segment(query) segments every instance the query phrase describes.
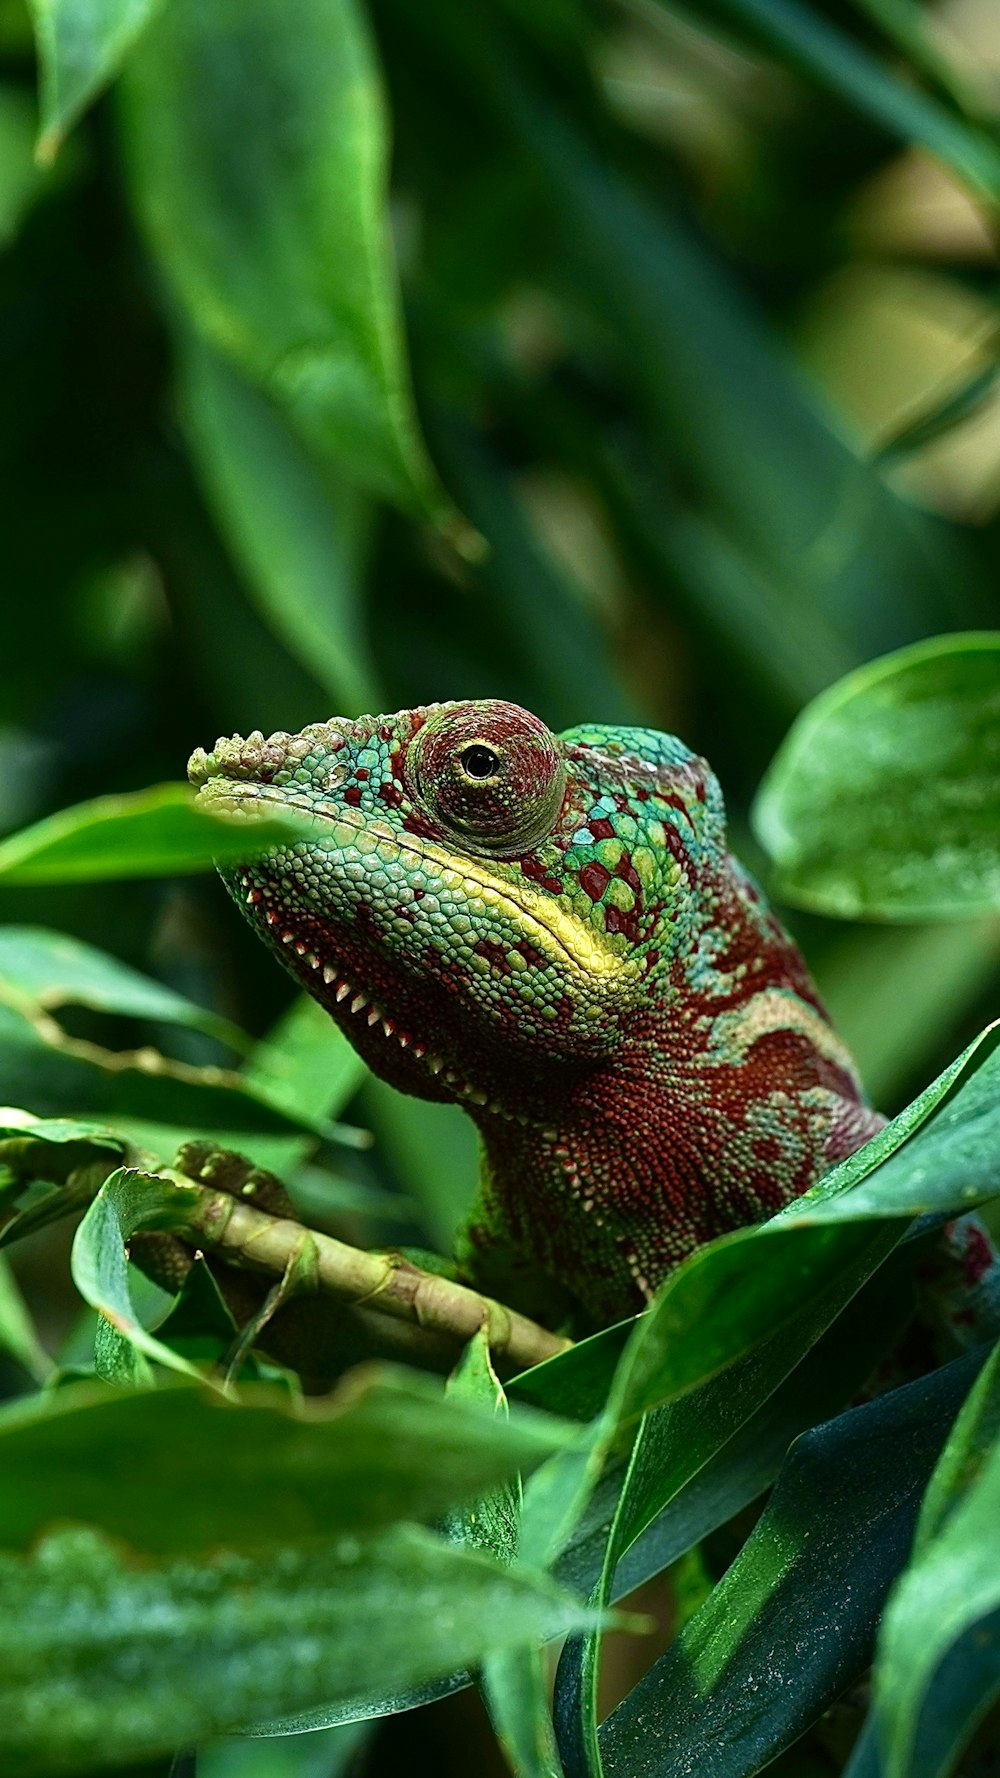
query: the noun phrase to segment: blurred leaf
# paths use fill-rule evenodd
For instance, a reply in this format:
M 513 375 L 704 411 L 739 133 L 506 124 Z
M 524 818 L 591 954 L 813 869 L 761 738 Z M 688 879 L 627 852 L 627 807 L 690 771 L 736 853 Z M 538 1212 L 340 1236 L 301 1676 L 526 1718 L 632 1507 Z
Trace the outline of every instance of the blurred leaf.
M 132 59 L 123 83 L 127 149 L 136 201 L 162 268 L 196 329 L 285 409 L 329 465 L 348 479 L 442 522 L 449 513 L 417 434 L 407 379 L 386 213 L 388 138 L 380 79 L 365 19 L 352 0 L 301 0 L 290 31 L 284 0 L 224 0 L 207 10 L 200 0 L 170 0 Z
M 992 361 L 978 370 L 944 398 L 905 423 L 876 448 L 873 459 L 879 466 L 892 467 L 929 444 L 945 436 L 968 418 L 980 410 L 1000 379 L 1000 337 L 992 341 Z
M 406 1368 L 370 1364 L 352 1373 L 332 1394 L 297 1406 L 276 1386 L 249 1385 L 234 1398 L 177 1383 L 131 1394 L 83 1382 L 0 1409 L 0 1545 L 26 1550 L 52 1522 L 85 1522 L 157 1556 L 210 1551 L 218 1547 L 269 1550 L 352 1532 L 372 1532 L 401 1519 L 432 1520 L 447 1508 L 531 1468 L 567 1441 L 567 1429 L 557 1419 L 524 1410 L 505 1421 L 466 1403 L 444 1399 L 439 1382 Z
M 296 1543 L 262 1557 L 227 1548 L 197 1566 L 187 1557 L 148 1562 L 87 1529 L 54 1532 L 29 1556 L 0 1556 L 0 1746 L 10 1778 L 47 1778 L 113 1760 L 121 1765 L 173 1749 L 180 1728 L 193 1739 L 236 1729 L 265 1715 L 355 1693 L 360 1679 L 358 1627 L 363 1624 L 364 1674 L 372 1686 L 399 1687 L 476 1659 L 488 1649 L 551 1635 L 589 1621 L 589 1612 L 544 1576 L 501 1570 L 488 1558 L 458 1549 L 414 1526 L 401 1526 L 374 1538 L 347 1537 L 306 1548 Z
M 456 1235 L 472 1202 L 479 1173 L 478 1142 L 474 1126 L 458 1107 L 402 1095 L 372 1075 L 365 1082 L 361 1101 L 362 1115 L 370 1123 L 380 1146 L 385 1150 L 405 1192 L 419 1204 L 429 1240 L 442 1252 L 451 1253 Z
M 15 237 L 22 220 L 45 179 L 34 162 L 35 109 L 31 102 L 19 91 L 2 85 L 0 89 L 0 249 L 6 247 Z
M 309 996 L 303 993 L 296 998 L 254 1050 L 243 1072 L 248 1083 L 265 1092 L 270 1102 L 287 1110 L 292 1115 L 336 1117 L 354 1094 L 367 1072 L 366 1066 L 329 1014 Z
M 145 976 L 109 954 L 64 934 L 32 926 L 0 926 L 0 978 L 12 984 L 42 1009 L 76 1005 L 205 1032 L 231 1048 L 244 1051 L 253 1046 L 247 1035 L 227 1020 L 195 1004 L 158 981 Z
M 54 1364 L 41 1342 L 6 1255 L 0 1253 L 0 1348 L 14 1357 L 36 1383 L 43 1383 L 52 1375 Z
M 747 1778 L 800 1735 L 866 1665 L 884 1595 L 906 1558 L 924 1484 L 983 1355 L 971 1355 L 804 1434 L 791 1449 L 767 1508 L 743 1548 L 679 1638 L 601 1727 L 601 1747 L 616 1778 L 638 1778 L 639 1773 L 681 1774 L 695 1767 L 708 1778 Z
M 1000 924 L 995 916 L 979 921 L 972 919 L 928 926 L 857 926 L 845 929 L 844 936 L 814 961 L 813 975 L 833 1023 L 857 1063 L 868 1094 L 877 1106 L 898 1101 L 900 1090 L 940 1053 L 942 1033 L 954 1028 L 971 1007 L 981 1000 L 985 985 L 994 978 L 1000 959 Z
M 54 160 L 67 133 L 96 95 L 112 80 L 162 0 L 29 0 L 41 69 L 41 130 L 37 150 L 39 161 L 46 164 Z
M 367 1073 L 366 1066 L 327 1012 L 307 994 L 299 994 L 256 1047 L 242 1074 L 250 1087 L 269 1102 L 296 1117 L 299 1111 L 308 1119 L 318 1116 L 335 1117 L 350 1099 Z M 266 1152 L 255 1143 L 254 1158 L 280 1176 L 297 1175 L 316 1146 L 314 1138 L 291 1137 L 282 1142 L 269 1143 Z M 338 1198 L 338 1185 L 329 1174 L 316 1174 L 312 1207 L 319 1213 L 339 1206 L 351 1189 L 347 1181 Z M 370 1147 L 370 1133 L 340 1124 L 330 1126 L 337 1139 L 355 1148 Z M 296 1189 L 296 1200 L 304 1212 L 307 1208 L 308 1186 L 305 1194 Z
M 464 509 L 489 541 L 489 554 L 481 566 L 462 621 L 463 638 L 478 644 L 477 652 L 489 659 L 502 632 L 508 634 L 519 658 L 519 671 L 529 689 L 532 704 L 555 731 L 579 722 L 583 711 L 600 710 L 602 721 L 623 723 L 638 720 L 635 702 L 625 688 L 588 595 L 545 546 L 514 486 L 482 437 L 453 411 L 433 410 L 428 421 L 438 459 Z
M 146 790 L 99 798 L 59 812 L 0 842 L 0 880 L 18 884 L 75 883 L 204 871 L 221 862 L 241 862 L 276 845 L 308 835 L 314 829 L 309 819 L 285 812 L 263 819 L 229 818 L 197 801 L 187 785 L 166 784 Z
M 40 1012 L 7 984 L 0 982 L 0 1058 L 5 1090 L 41 1116 L 70 1113 L 85 1105 L 95 1118 L 115 1126 L 143 1119 L 179 1130 L 188 1138 L 199 1132 L 236 1134 L 238 1147 L 254 1131 L 289 1136 L 307 1130 L 315 1136 L 337 1138 L 341 1128 L 316 1115 L 291 1115 L 238 1072 L 211 1066 L 199 1067 L 171 1060 L 148 1045 L 138 1050 L 111 1051 L 91 1041 L 69 1037 L 49 1014 Z
M 792 0 L 709 0 L 696 8 L 701 18 L 721 18 L 766 44 L 775 53 L 837 95 L 904 143 L 916 143 L 945 162 L 983 198 L 996 205 L 1000 202 L 1000 148 L 988 133 L 897 75 L 815 8 Z
M 1000 1692 L 1000 1571 L 996 1558 L 996 1530 L 1000 1517 L 1000 1442 L 996 1437 L 1000 1408 L 997 1353 L 956 1429 L 933 1479 L 921 1518 L 913 1559 L 891 1595 L 884 1616 L 874 1678 L 875 1731 L 881 1754 L 880 1769 L 890 1778 L 935 1778 L 951 1771 L 968 1738 Z
M 315 465 L 272 403 L 209 347 L 191 339 L 182 352 L 181 409 L 208 494 L 228 543 L 264 618 L 289 649 L 324 686 L 338 715 L 380 710 L 385 704 L 366 635 L 361 580 L 367 516 L 355 490 Z
M 820 696 L 796 722 L 764 779 L 753 814 L 758 836 L 776 864 L 781 894 L 799 904 L 844 917 L 915 919 L 977 914 L 1000 906 L 1000 634 L 972 632 L 921 643 L 859 669 Z
M 684 572 L 690 580 L 706 547 L 713 561 L 710 603 L 737 608 L 737 589 L 767 583 L 766 620 L 769 630 L 788 625 L 783 652 L 809 665 L 809 650 L 791 645 L 804 637 L 803 606 L 819 626 L 823 647 L 834 642 L 834 659 L 855 662 L 965 608 L 965 601 L 978 595 L 961 547 L 891 493 L 835 432 L 789 354 L 724 267 L 670 208 L 652 205 L 622 180 L 567 119 L 501 71 L 503 102 L 549 198 L 561 248 L 560 281 L 572 274 L 575 294 L 602 326 L 617 369 L 658 448 L 649 472 L 659 480 L 666 465 L 680 464 L 696 512 L 708 506 L 712 526 L 682 546 Z
M 351 1768 L 362 1746 L 371 1733 L 373 1725 L 360 1722 L 311 1733 L 266 1740 L 249 1740 L 245 1737 L 214 1742 L 198 1750 L 194 1778 L 339 1778 Z

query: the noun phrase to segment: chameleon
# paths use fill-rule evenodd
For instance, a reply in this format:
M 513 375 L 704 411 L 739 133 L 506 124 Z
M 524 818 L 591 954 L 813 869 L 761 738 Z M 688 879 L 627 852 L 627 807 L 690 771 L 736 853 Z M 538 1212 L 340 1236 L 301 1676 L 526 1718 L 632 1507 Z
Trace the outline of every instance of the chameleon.
M 596 1326 L 640 1311 L 672 1268 L 712 1237 L 771 1215 L 871 1137 L 886 1121 L 868 1104 L 852 1057 L 832 1026 L 798 949 L 728 846 L 723 793 L 710 766 L 675 737 L 648 728 L 582 725 L 555 736 L 537 716 L 509 702 L 487 698 L 314 723 L 297 733 L 233 735 L 191 755 L 188 776 L 206 802 L 251 817 L 290 808 L 313 817 L 312 833 L 220 873 L 244 914 L 301 985 L 323 1005 L 375 1073 L 406 1093 L 461 1105 L 478 1125 L 482 1155 L 481 1189 L 456 1257 L 461 1275 L 531 1313 L 561 1305 Z

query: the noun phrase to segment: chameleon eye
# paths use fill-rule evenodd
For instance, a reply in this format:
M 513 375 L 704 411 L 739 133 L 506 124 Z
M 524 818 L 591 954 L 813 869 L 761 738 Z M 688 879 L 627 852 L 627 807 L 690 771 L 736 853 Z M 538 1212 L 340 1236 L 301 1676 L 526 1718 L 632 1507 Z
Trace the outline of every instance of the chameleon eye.
M 454 834 L 468 850 L 502 856 L 516 856 L 534 849 L 551 830 L 561 807 L 565 789 L 565 772 L 559 747 L 551 733 L 536 717 L 514 705 L 492 700 L 445 706 L 432 712 L 412 740 L 405 768 L 416 796 L 443 829 Z
M 464 749 L 460 755 L 460 761 L 465 771 L 470 778 L 481 781 L 495 777 L 499 771 L 501 762 L 499 757 L 493 749 L 481 743 L 474 743 Z

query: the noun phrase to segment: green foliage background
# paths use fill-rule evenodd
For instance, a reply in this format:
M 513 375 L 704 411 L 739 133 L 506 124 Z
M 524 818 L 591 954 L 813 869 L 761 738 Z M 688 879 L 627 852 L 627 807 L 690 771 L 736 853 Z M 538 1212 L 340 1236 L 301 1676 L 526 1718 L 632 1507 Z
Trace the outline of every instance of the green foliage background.
M 193 1407 L 163 1370 L 206 1370 L 233 1335 L 209 1286 L 175 1323 L 124 1260 L 137 1202 L 127 1174 L 87 1213 L 68 1267 L 65 1180 L 83 1160 L 110 1172 L 129 1137 L 166 1163 L 184 1136 L 219 1134 L 289 1176 L 304 1214 L 354 1242 L 447 1245 L 474 1185 L 475 1149 L 461 1113 L 402 1100 L 367 1078 L 313 1009 L 300 1006 L 205 870 L 212 847 L 173 790 L 0 845 L 0 1099 L 62 1125 L 4 1122 L 2 1189 L 22 1218 L 4 1305 L 10 1473 L 0 1573 L 9 1771 L 170 1769 L 169 1748 L 263 1719 L 340 1721 L 471 1662 L 516 1772 L 556 1769 L 533 1644 L 563 1628 L 586 1638 L 564 1661 L 559 1745 L 567 1773 L 597 1774 L 594 1609 L 669 1565 L 703 1609 L 603 1743 L 606 1771 L 751 1773 L 774 1755 L 829 1771 L 845 1765 L 829 1737 L 783 1752 L 866 1663 L 874 1622 L 907 1550 L 920 1495 L 973 1373 L 946 1371 L 849 1415 L 845 1410 L 904 1311 L 907 1263 L 886 1259 L 909 1213 L 958 1209 L 996 1194 L 996 1073 L 989 1042 L 941 1076 L 995 1009 L 998 968 L 1000 417 L 996 250 L 1000 25 L 990 0 L 930 9 L 916 0 L 542 0 L 371 0 L 0 0 L 0 659 L 0 827 L 12 833 L 77 802 L 178 780 L 191 747 L 236 729 L 293 730 L 324 715 L 490 693 L 525 703 L 551 723 L 636 720 L 676 731 L 711 759 L 726 789 L 736 849 L 801 911 L 788 914 L 878 1104 L 899 1112 L 937 1075 L 922 1134 L 905 1114 L 865 1201 L 852 1172 L 834 1218 L 722 1250 L 669 1289 L 653 1329 L 592 1349 L 520 1391 L 550 1418 L 494 1417 L 496 1380 L 469 1361 L 445 1402 L 419 1378 L 374 1381 L 368 1405 L 320 1410 L 287 1523 L 271 1505 L 287 1479 L 262 1436 L 247 1521 L 227 1519 L 221 1408 Z M 923 1509 L 915 1558 L 886 1617 L 881 1691 L 890 1740 L 865 1729 L 853 1771 L 943 1774 L 995 1688 L 996 1565 L 972 1560 L 997 1489 L 993 1360 L 970 1397 Z M 390 1770 L 409 1740 L 445 1773 L 495 1757 L 465 1695 L 434 1713 L 281 1741 L 214 1742 L 178 1758 L 177 1777 L 266 1778 Z M 174 1538 L 151 1537 L 123 1452 L 172 1450 Z M 790 724 L 818 694 L 887 652 L 958 631 L 977 635 L 864 673 L 812 708 L 771 769 L 751 832 L 749 804 Z M 719 1530 L 772 1482 L 791 1438 L 829 1420 L 793 1458 L 724 1586 L 709 1590 L 746 1535 Z M 40 1466 L 107 1481 L 108 1513 L 71 1489 L 24 1511 Z M 234 1566 L 201 1619 L 191 1603 L 218 1547 Z M 870 1589 L 851 1609 L 825 1547 L 847 1551 Z M 18 1198 L 31 1140 L 43 1147 L 50 1197 Z M 842 1664 L 802 1655 L 812 1624 L 842 1633 Z M 512 1569 L 518 1473 L 539 1466 Z M 978 1652 L 938 1694 L 939 1666 L 974 1633 Z M 870 1495 L 899 1506 L 888 1531 L 865 1516 Z M 761 1712 L 748 1704 L 782 1623 Z M 94 1374 L 135 1388 L 108 1409 Z M 971 1617 L 939 1630 L 956 1587 Z M 130 1715 L 128 1671 L 142 1675 L 144 1707 Z M 160 1612 L 175 1613 L 163 1642 L 142 1640 Z M 385 1511 L 361 1521 L 375 1475 Z M 63 1518 L 91 1527 L 32 1542 Z M 924 1693 L 943 1729 L 928 1748 Z M 916 1672 L 931 1622 L 943 1639 Z

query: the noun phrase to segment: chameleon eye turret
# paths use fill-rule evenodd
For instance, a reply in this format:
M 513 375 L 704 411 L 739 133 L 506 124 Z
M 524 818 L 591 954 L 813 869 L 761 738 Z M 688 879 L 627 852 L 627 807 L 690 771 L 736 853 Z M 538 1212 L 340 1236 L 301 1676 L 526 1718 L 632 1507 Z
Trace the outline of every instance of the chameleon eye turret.
M 203 796 L 244 808 L 296 807 L 314 817 L 312 836 L 221 874 L 243 912 L 300 983 L 328 1010 L 375 1072 L 406 1092 L 460 1103 L 478 1122 L 485 1150 L 481 1200 L 464 1244 L 465 1267 L 480 1284 L 531 1312 L 550 1300 L 553 1280 L 597 1322 L 639 1308 L 667 1271 L 703 1240 L 774 1211 L 871 1134 L 881 1121 L 866 1107 L 851 1059 L 831 1028 L 798 952 L 727 848 L 722 794 L 710 767 L 675 738 L 652 730 L 583 725 L 557 738 L 537 716 L 501 700 L 472 700 L 377 716 L 316 722 L 297 734 L 233 736 L 191 756 L 190 775 Z M 544 1275 L 544 1289 L 531 1293 L 530 1272 Z
M 566 772 L 556 739 L 536 717 L 514 705 L 493 701 L 453 705 L 431 716 L 415 736 L 410 748 L 407 772 L 417 797 L 469 850 L 499 856 L 520 856 L 536 848 L 554 828 L 566 793 Z

